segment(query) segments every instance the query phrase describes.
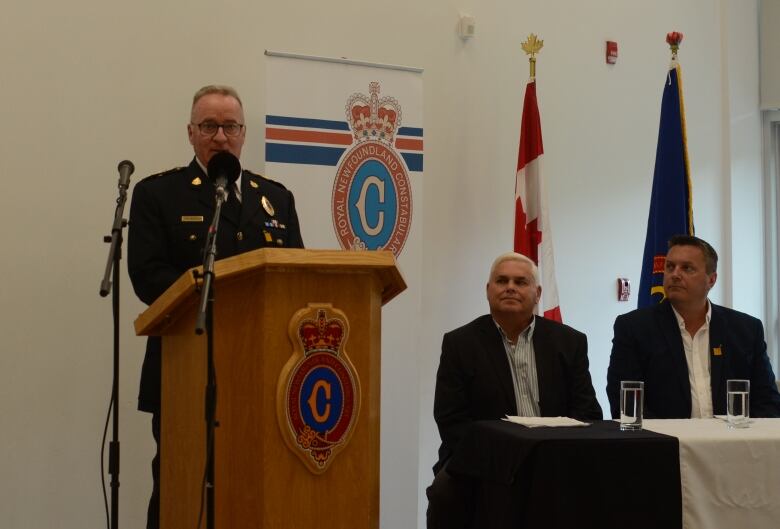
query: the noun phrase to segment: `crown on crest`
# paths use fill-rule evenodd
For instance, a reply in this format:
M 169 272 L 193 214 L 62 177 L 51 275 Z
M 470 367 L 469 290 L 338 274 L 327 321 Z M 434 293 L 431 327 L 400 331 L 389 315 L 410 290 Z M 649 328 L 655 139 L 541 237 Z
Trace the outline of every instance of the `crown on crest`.
M 318 312 L 316 321 L 310 319 L 302 321 L 298 330 L 305 354 L 316 351 L 327 351 L 337 353 L 343 339 L 344 329 L 342 322 L 338 319 L 326 319 L 325 311 L 321 308 Z
M 401 107 L 396 99 L 388 96 L 379 98 L 380 86 L 379 82 L 370 82 L 369 87 L 369 96 L 360 93 L 356 93 L 349 97 L 346 107 L 346 115 L 349 125 L 353 132 L 354 137 L 357 141 L 376 140 L 392 145 L 398 128 L 401 122 Z

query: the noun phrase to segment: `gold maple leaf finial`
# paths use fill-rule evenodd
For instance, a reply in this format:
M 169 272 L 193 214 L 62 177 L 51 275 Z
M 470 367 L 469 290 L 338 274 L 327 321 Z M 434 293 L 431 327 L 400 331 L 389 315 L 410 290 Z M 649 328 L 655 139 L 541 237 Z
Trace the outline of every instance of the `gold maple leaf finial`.
M 535 34 L 531 34 L 526 41 L 522 43 L 522 47 L 526 54 L 533 56 L 538 53 L 542 48 L 544 44 L 544 41 L 539 39 Z
M 540 39 L 534 34 L 530 34 L 526 41 L 522 43 L 522 48 L 529 57 L 530 69 L 530 76 L 533 80 L 535 77 L 535 67 L 536 59 L 535 55 L 539 53 L 544 44 L 544 41 Z

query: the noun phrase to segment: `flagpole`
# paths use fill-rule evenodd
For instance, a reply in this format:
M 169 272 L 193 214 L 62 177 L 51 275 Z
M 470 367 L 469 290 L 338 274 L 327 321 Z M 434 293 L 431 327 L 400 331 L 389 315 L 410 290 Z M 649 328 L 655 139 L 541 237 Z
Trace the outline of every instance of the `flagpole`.
M 536 35 L 532 33 L 529 36 L 526 41 L 521 44 L 522 48 L 529 57 L 530 77 L 530 81 L 535 81 L 536 65 L 536 59 L 535 55 L 539 53 L 544 44 L 544 41 L 539 39 Z
M 687 180 L 688 196 L 688 235 L 695 235 L 695 227 L 693 219 L 693 209 L 692 204 L 693 200 L 692 187 L 692 183 L 690 177 L 690 162 L 687 145 L 687 126 L 686 121 L 681 68 L 678 61 L 678 52 L 682 41 L 684 37 L 683 33 L 675 31 L 666 34 L 666 42 L 669 44 L 672 56 L 670 68 L 675 68 L 677 71 L 677 83 L 678 87 L 682 137 L 684 147 L 683 151 L 685 164 L 685 171 L 688 176 Z

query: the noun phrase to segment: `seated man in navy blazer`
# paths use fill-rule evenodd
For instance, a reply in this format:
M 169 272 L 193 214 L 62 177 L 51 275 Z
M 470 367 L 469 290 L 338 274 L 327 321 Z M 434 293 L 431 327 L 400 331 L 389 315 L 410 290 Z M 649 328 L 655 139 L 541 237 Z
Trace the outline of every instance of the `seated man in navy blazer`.
M 566 416 L 588 420 L 602 419 L 602 411 L 597 401 L 588 368 L 587 340 L 584 334 L 572 328 L 534 314 L 541 294 L 537 266 L 528 258 L 515 252 L 500 255 L 493 263 L 486 289 L 490 313 L 444 335 L 434 397 L 434 415 L 442 441 L 439 451 L 439 460 L 434 467 L 435 479 L 426 492 L 429 500 L 428 529 L 441 528 L 468 527 L 471 518 L 472 486 L 466 478 L 450 475 L 447 471 L 447 464 L 464 433 L 474 421 L 502 418 L 506 415 L 537 416 Z
M 615 322 L 613 344 L 607 378 L 607 392 L 613 417 L 619 417 L 619 396 L 621 379 L 644 381 L 646 418 L 704 418 L 726 413 L 726 379 L 750 379 L 750 414 L 754 417 L 780 417 L 780 396 L 767 354 L 762 323 L 757 318 L 711 303 L 707 297 L 717 278 L 717 253 L 707 242 L 692 236 L 682 235 L 671 238 L 665 264 L 663 285 L 666 299 L 656 306 L 636 310 L 618 317 Z

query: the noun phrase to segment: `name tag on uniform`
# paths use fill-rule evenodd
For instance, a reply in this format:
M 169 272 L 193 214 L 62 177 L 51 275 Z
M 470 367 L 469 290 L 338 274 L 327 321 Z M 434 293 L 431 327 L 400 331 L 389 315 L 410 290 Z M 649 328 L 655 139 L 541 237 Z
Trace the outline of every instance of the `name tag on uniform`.
M 186 215 L 181 217 L 181 222 L 201 222 L 205 221 L 203 216 L 190 215 Z

